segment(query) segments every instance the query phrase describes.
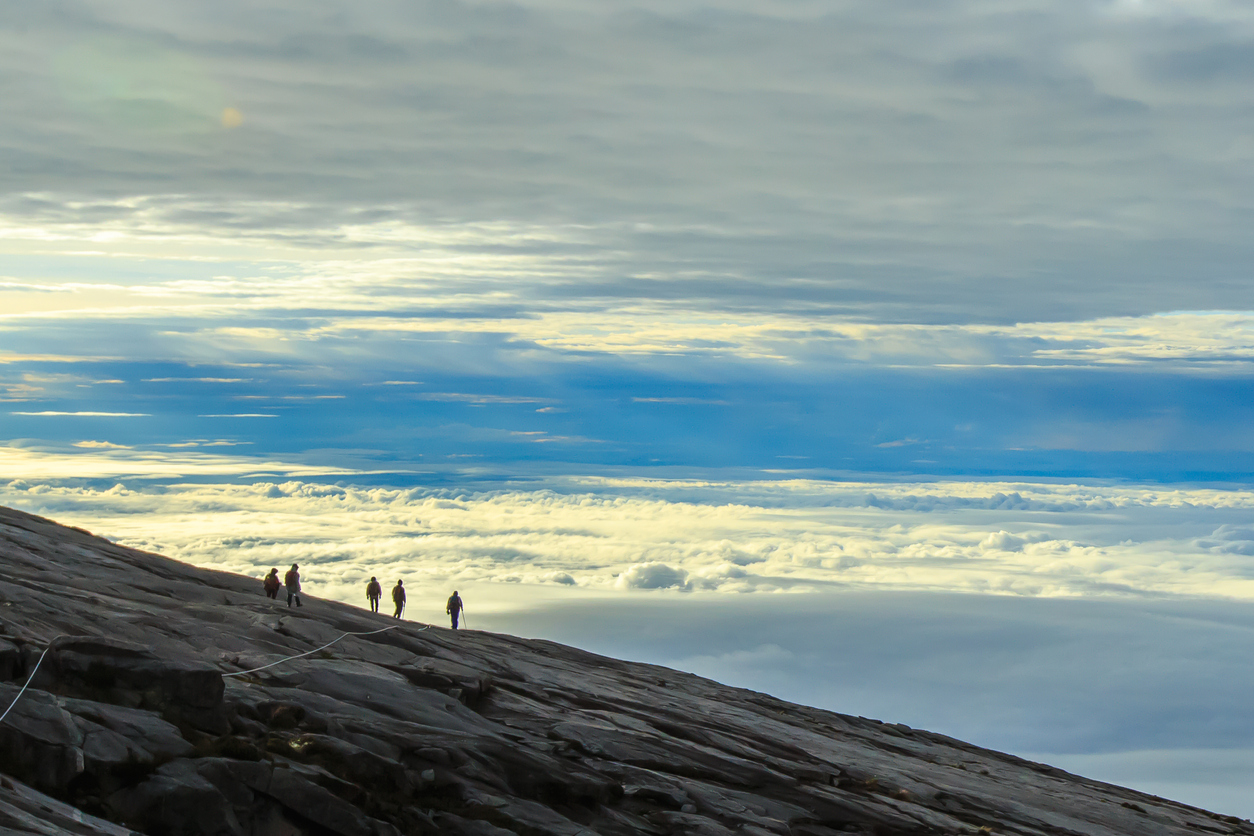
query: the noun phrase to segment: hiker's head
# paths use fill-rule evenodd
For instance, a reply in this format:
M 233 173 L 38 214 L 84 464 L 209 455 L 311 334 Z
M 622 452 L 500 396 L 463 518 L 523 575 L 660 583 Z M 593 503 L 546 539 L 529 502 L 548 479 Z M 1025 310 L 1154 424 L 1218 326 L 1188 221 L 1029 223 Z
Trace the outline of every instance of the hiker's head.
M 277 574 L 277 568 L 272 568 L 270 571 L 271 574 Z
M 399 579 L 398 580 L 398 586 L 403 585 L 403 580 Z
M 458 595 L 458 592 L 455 590 L 454 589 L 453 595 L 456 596 Z
M 291 568 L 293 569 L 291 570 L 295 570 L 299 568 L 298 564 L 293 563 Z
M 377 578 L 374 576 L 371 577 L 371 582 L 377 582 Z

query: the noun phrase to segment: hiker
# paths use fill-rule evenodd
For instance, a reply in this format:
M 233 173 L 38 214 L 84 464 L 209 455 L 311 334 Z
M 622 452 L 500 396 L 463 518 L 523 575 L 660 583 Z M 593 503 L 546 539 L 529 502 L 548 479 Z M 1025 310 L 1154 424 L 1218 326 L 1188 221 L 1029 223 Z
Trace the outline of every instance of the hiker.
M 451 617 L 452 629 L 457 631 L 458 627 L 459 616 L 464 606 L 456 590 L 448 600 L 446 607 L 446 611 Z
M 263 588 L 268 598 L 277 600 L 278 592 L 282 585 L 277 573 L 277 568 L 272 568 L 263 581 Z
M 292 564 L 291 568 L 285 575 L 284 582 L 287 592 L 287 603 L 290 609 L 294 598 L 298 608 L 302 606 L 299 594 L 301 590 L 300 577 L 297 564 Z
M 406 594 L 403 585 L 403 580 L 399 580 L 392 591 L 392 598 L 396 607 L 394 617 L 398 619 L 401 618 L 402 612 L 405 606 L 406 598 Z
M 381 586 L 378 582 L 376 577 L 372 576 L 366 588 L 366 593 L 372 612 L 379 613 L 379 603 L 382 595 Z

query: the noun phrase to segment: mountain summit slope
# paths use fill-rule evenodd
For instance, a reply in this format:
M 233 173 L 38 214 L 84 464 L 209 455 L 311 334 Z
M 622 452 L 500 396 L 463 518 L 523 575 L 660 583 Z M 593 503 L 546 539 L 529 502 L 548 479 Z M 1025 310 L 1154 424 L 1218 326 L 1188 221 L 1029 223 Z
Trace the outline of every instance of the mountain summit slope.
M 244 676 L 226 676 L 319 648 L 347 632 L 367 633 L 395 626 L 395 620 L 344 604 L 313 599 L 294 610 L 262 596 L 260 580 L 205 570 L 123 547 L 27 514 L 0 508 L 0 684 L 0 711 L 9 706 L 46 648 L 43 664 L 0 728 L 0 833 L 124 836 L 130 829 L 160 836 L 386 836 L 445 833 L 470 836 L 610 834 L 877 834 L 1254 834 L 1251 824 L 1087 779 L 926 732 L 799 706 L 662 667 L 616 661 L 549 642 L 404 623 L 392 630 L 346 637 L 329 648 Z

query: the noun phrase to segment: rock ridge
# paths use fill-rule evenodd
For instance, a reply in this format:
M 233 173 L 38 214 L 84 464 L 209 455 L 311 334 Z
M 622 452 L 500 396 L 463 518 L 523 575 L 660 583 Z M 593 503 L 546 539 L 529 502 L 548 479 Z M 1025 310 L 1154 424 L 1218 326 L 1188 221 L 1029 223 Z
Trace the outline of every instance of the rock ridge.
M 228 676 L 317 648 L 346 633 L 379 630 L 393 620 L 342 603 L 319 601 L 294 611 L 262 597 L 258 580 L 197 568 L 121 546 L 19 511 L 0 509 L 0 712 L 11 703 L 45 650 L 37 675 L 0 727 L 0 834 L 103 836 L 311 836 L 672 834 L 769 836 L 1012 834 L 1020 836 L 1254 834 L 1254 825 L 908 727 L 805 707 L 664 668 L 609 659 L 546 641 L 404 623 L 392 631 L 348 637 L 312 655 L 245 675 Z

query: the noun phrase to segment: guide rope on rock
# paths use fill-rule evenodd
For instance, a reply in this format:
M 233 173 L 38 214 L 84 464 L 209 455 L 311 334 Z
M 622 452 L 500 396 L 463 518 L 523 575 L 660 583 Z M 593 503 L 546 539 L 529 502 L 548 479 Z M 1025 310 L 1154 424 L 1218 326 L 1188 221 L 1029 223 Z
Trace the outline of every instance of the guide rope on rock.
M 26 691 L 47 654 L 57 640 L 68 636 L 65 634 L 61 634 L 52 638 L 44 649 L 22 688 L 11 703 L 0 716 L 0 723 L 4 720 Z
M 269 664 L 243 671 L 223 673 L 223 677 L 235 677 L 267 669 L 289 661 L 310 655 L 326 648 L 349 636 L 367 636 L 389 631 L 402 626 L 401 623 L 377 630 L 362 632 L 346 632 L 332 641 L 312 650 L 291 656 L 285 657 Z M 430 624 L 415 631 L 420 632 L 430 629 Z

